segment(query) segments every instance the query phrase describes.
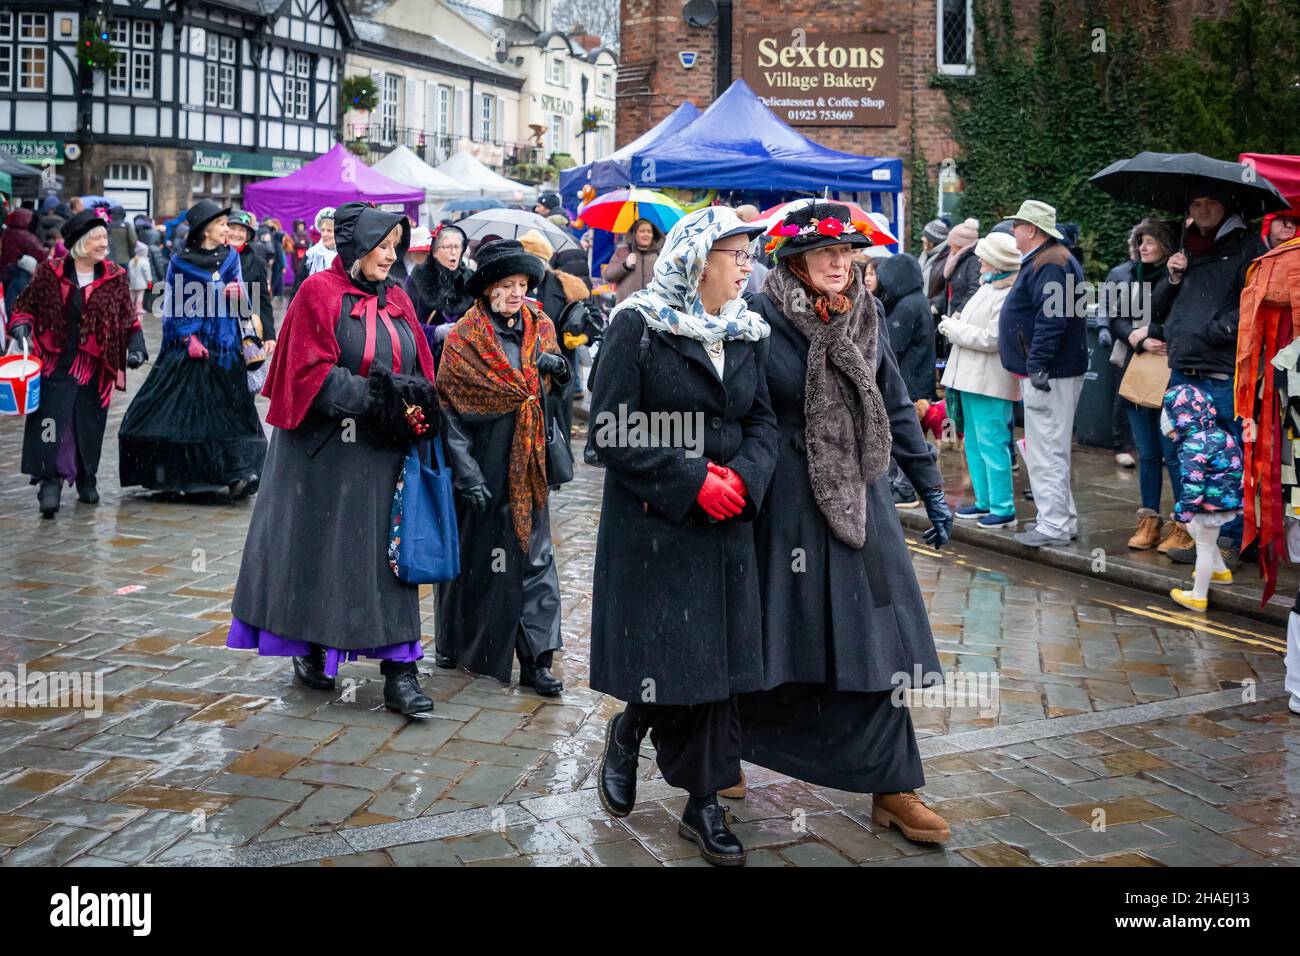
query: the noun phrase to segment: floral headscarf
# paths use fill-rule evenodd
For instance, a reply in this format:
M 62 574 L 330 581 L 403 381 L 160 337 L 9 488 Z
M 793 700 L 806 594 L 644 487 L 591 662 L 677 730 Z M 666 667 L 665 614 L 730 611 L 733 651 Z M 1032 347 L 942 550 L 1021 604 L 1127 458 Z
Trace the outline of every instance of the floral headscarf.
M 769 335 L 771 329 L 762 317 L 749 309 L 742 298 L 730 299 L 716 315 L 708 314 L 699 300 L 698 288 L 709 250 L 721 236 L 745 225 L 729 207 L 708 207 L 686 215 L 675 224 L 665 236 L 650 284 L 644 289 L 632 294 L 616 307 L 610 319 L 626 309 L 636 309 L 643 314 L 649 328 L 698 340 L 707 345 L 726 340 L 757 341 Z

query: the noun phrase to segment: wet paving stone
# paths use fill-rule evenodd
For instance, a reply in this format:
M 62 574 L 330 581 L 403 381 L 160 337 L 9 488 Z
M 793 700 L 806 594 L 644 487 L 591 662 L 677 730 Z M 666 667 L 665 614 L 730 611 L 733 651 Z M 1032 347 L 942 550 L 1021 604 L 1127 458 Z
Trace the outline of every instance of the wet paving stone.
M 593 788 L 607 720 L 623 706 L 586 687 L 594 531 L 603 476 L 584 467 L 554 502 L 552 518 L 565 610 L 565 648 L 556 659 L 567 690 L 554 701 L 517 686 L 423 665 L 423 685 L 437 703 L 434 719 L 411 722 L 382 709 L 382 677 L 373 661 L 346 665 L 336 693 L 311 692 L 295 684 L 286 661 L 228 650 L 223 643 L 250 506 L 175 504 L 120 491 L 107 455 L 98 509 L 71 507 L 54 522 L 32 521 L 34 502 L 16 466 L 21 433 L 0 420 L 0 519 L 25 557 L 0 552 L 0 670 L 22 664 L 105 674 L 104 714 L 90 720 L 73 711 L 0 711 L 0 849 L 3 865 L 170 865 L 227 847 L 255 848 L 269 864 L 419 866 L 707 865 L 675 831 L 684 799 L 660 780 L 650 746 L 643 749 L 641 803 L 626 821 L 604 814 Z M 727 802 L 752 866 L 1246 865 L 1293 861 L 1300 852 L 1300 826 L 1293 798 L 1300 776 L 1300 719 L 1286 715 L 1278 697 L 1243 704 L 1239 695 L 1174 716 L 1155 709 L 1168 700 L 1280 680 L 1281 656 L 1250 641 L 1266 627 L 1212 612 L 1213 632 L 1146 616 L 1160 598 L 1108 586 L 1102 594 L 1072 575 L 960 545 L 941 554 L 910 551 L 945 666 L 998 671 L 1001 695 L 996 715 L 945 707 L 914 707 L 913 718 L 927 750 L 925 799 L 948 818 L 954 833 L 947 850 L 915 844 L 870 822 L 870 797 L 814 787 L 750 766 L 748 799 Z M 1008 733 L 1023 726 L 1034 733 L 976 743 L 965 732 Z M 421 591 L 426 642 L 434 627 L 434 601 Z M 1122 722 L 1101 726 L 1068 723 L 1112 714 Z M 191 569 L 195 546 L 208 554 L 206 571 Z M 1104 833 L 1090 829 L 1098 808 L 1107 814 Z M 116 595 L 129 582 L 147 590 Z

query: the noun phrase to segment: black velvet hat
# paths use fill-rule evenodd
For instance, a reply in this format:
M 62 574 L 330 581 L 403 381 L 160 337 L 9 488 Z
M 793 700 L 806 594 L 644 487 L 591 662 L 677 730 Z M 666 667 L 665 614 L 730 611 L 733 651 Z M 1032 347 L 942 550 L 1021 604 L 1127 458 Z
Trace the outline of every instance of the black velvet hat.
M 527 252 L 517 240 L 501 239 L 483 244 L 478 250 L 475 258 L 477 268 L 467 281 L 467 290 L 476 297 L 481 297 L 489 286 L 511 275 L 522 274 L 528 276 L 531 287 L 542 279 L 545 267 L 537 257 Z
M 794 210 L 784 217 L 776 238 L 782 240 L 773 253 L 778 259 L 826 246 L 847 244 L 855 248 L 867 247 L 873 244 L 869 237 L 858 230 L 851 221 L 852 211 L 843 204 L 819 201 Z M 795 235 L 782 234 L 792 232 L 796 227 L 798 231 Z
M 99 216 L 95 208 L 86 208 L 65 221 L 59 229 L 64 243 L 70 249 L 81 238 L 92 229 L 99 227 L 108 228 L 108 220 Z
M 201 244 L 206 226 L 220 216 L 228 216 L 231 211 L 231 207 L 222 208 L 215 201 L 208 199 L 201 199 L 190 208 L 186 215 L 186 222 L 190 228 L 186 240 L 187 245 L 197 245 Z

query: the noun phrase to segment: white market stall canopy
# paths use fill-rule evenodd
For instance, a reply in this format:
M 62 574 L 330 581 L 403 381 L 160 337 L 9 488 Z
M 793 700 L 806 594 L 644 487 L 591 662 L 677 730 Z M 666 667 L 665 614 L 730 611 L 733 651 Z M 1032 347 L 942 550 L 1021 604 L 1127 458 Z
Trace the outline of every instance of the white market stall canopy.
M 451 199 L 482 195 L 508 201 L 520 201 L 536 195 L 535 187 L 503 177 L 467 153 L 459 152 L 437 167 L 435 171 L 448 177 L 455 182 L 455 190 L 444 193 L 429 189 L 429 199 Z
M 398 146 L 380 160 L 372 165 L 373 169 L 395 181 L 412 187 L 424 189 L 431 199 L 439 199 L 461 194 L 462 188 L 458 182 L 425 162 L 411 149 L 404 144 Z

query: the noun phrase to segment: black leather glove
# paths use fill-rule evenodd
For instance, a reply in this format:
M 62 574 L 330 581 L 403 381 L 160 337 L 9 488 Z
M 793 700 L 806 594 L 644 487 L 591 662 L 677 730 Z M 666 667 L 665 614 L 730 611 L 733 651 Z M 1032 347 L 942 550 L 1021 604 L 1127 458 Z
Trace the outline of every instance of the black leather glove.
M 10 337 L 17 342 L 20 348 L 25 344 L 30 352 L 33 348 L 31 332 L 31 326 L 26 324 L 19 324 L 10 329 Z
M 1114 338 L 1110 329 L 1105 327 L 1100 327 L 1098 333 L 1098 337 L 1099 345 L 1103 348 L 1108 349 L 1112 347 L 1114 343 Z
M 487 487 L 486 483 L 481 483 L 464 490 L 462 494 L 478 512 L 482 513 L 487 510 L 488 504 L 492 497 Z
M 126 364 L 128 369 L 137 369 L 143 365 L 146 359 L 145 353 L 133 349 L 127 351 Z
M 557 354 L 543 351 L 537 358 L 538 371 L 555 376 L 562 375 L 568 373 L 568 367 L 563 357 Z
M 1048 379 L 1048 372 L 1044 369 L 1040 369 L 1035 371 L 1031 371 L 1029 376 L 1031 384 L 1034 388 L 1044 392 L 1050 392 L 1051 388 Z
M 925 541 L 938 551 L 950 538 L 950 533 L 953 522 L 953 513 L 946 501 L 942 487 L 937 487 L 924 490 L 920 494 L 928 517 L 933 527 L 924 533 Z

